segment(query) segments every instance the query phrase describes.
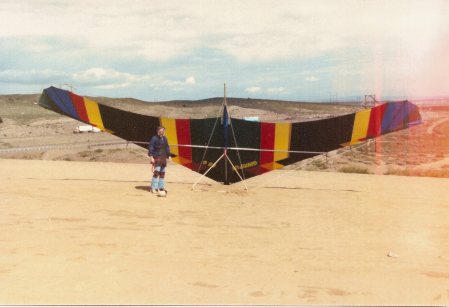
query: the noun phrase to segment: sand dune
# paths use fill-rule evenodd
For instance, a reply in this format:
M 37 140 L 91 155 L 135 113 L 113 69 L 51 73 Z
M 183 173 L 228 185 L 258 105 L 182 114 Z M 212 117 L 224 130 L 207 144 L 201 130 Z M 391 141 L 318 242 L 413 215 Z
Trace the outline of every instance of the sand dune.
M 147 191 L 149 176 L 147 165 L 137 164 L 16 160 L 0 159 L 0 207 L 2 214 L 0 237 L 0 304 L 355 304 L 424 305 L 449 303 L 449 181 L 445 179 L 295 171 L 276 171 L 247 180 L 249 191 L 245 192 L 242 185 L 223 186 L 209 181 L 199 186 L 202 191 L 191 191 L 191 185 L 199 176 L 183 167 L 170 164 L 168 174 L 168 198 L 158 198 Z

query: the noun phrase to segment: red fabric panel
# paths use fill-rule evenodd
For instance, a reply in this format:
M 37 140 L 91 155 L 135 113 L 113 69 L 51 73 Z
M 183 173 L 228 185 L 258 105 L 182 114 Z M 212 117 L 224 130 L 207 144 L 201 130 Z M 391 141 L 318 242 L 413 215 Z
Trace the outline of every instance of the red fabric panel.
M 178 141 L 178 144 L 187 145 L 191 145 L 190 121 L 189 119 L 176 119 L 176 129 Z M 188 159 L 190 162 L 192 159 L 192 149 L 193 148 L 189 147 L 180 146 L 179 149 L 179 156 L 183 158 Z
M 376 137 L 380 135 L 381 133 L 382 121 L 386 108 L 386 104 L 382 104 L 371 109 L 370 119 L 368 127 L 367 136 L 367 138 Z
M 69 92 L 70 97 L 77 113 L 78 113 L 80 119 L 85 122 L 88 123 L 89 121 L 83 98 L 71 92 Z
M 275 141 L 275 124 L 273 123 L 267 123 L 261 122 L 261 128 L 260 133 L 261 133 L 260 137 L 261 141 L 260 148 L 263 149 L 274 149 Z M 260 163 L 261 165 L 266 163 L 273 162 L 274 160 L 274 152 L 262 151 L 260 153 Z

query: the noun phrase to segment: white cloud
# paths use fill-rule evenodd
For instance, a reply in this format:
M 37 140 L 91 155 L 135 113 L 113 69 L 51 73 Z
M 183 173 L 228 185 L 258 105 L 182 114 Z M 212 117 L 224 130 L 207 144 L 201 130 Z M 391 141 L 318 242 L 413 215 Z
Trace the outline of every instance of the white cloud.
M 74 73 L 71 77 L 73 82 L 78 85 L 108 89 L 128 87 L 138 82 L 142 82 L 150 79 L 151 78 L 147 75 L 142 76 L 125 73 L 110 69 L 101 68 L 95 67 L 97 68 L 92 68 L 82 71 Z
M 256 93 L 260 93 L 277 94 L 286 92 L 284 87 L 272 87 L 264 88 L 257 86 L 253 86 L 245 89 L 245 92 L 253 94 Z
M 46 86 L 52 84 L 58 86 L 63 83 L 71 84 L 76 88 L 85 88 L 108 89 L 108 90 L 131 87 L 139 85 L 144 85 L 153 89 L 163 89 L 177 91 L 184 90 L 187 85 L 195 85 L 196 81 L 194 76 L 189 76 L 183 81 L 179 80 L 175 80 L 161 76 L 142 75 L 132 74 L 115 70 L 98 67 L 94 67 L 88 69 L 71 73 L 67 73 L 49 69 L 41 70 L 6 70 L 0 71 L 0 83 L 10 83 L 27 85 L 41 85 Z
M 189 85 L 194 85 L 196 84 L 196 80 L 194 76 L 190 76 L 186 78 L 185 83 Z
M 0 82 L 6 83 L 27 84 L 33 84 L 31 85 L 40 84 L 50 83 L 56 80 L 67 79 L 68 75 L 60 71 L 53 70 L 49 69 L 39 70 L 33 69 L 29 70 L 13 69 L 6 70 L 0 71 Z
M 255 86 L 251 86 L 253 87 L 249 87 L 245 89 L 246 92 L 251 93 L 256 93 L 260 91 L 261 89 L 262 88 Z
M 188 87 L 196 84 L 196 80 L 194 76 L 189 76 L 183 80 L 181 79 L 177 80 L 177 79 L 168 78 L 160 75 L 156 76 L 153 76 L 149 77 L 148 82 L 146 85 L 151 88 L 155 90 L 183 91 Z
M 269 93 L 280 93 L 285 91 L 285 88 L 283 87 L 270 87 L 272 88 L 267 88 L 266 92 L 267 91 Z
M 110 69 L 98 68 L 91 68 L 86 70 L 70 73 L 47 69 L 39 70 L 35 69 L 29 70 L 6 70 L 0 71 L 0 82 L 9 83 L 37 85 L 44 84 L 44 85 L 53 84 L 58 85 L 64 82 L 75 86 L 100 88 L 108 89 L 128 87 L 136 83 L 144 82 L 149 80 L 150 76 L 146 75 L 142 76 L 125 73 Z
M 309 76 L 305 77 L 305 80 L 309 82 L 315 82 L 321 80 L 317 77 L 313 76 Z

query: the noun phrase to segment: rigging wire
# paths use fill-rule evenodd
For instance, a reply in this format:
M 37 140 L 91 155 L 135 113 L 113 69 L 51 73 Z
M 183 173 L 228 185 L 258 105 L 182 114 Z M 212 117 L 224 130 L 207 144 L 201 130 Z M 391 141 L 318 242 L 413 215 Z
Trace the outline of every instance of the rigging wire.
M 236 147 L 235 149 L 237 152 L 238 159 L 240 164 L 240 168 L 242 171 L 242 176 L 240 176 L 240 174 L 237 169 L 234 168 L 234 169 L 240 178 L 242 181 L 246 179 L 245 176 L 243 169 L 243 165 L 241 159 L 239 150 L 235 134 L 231 119 L 231 117 L 229 117 L 229 121 L 231 128 L 234 141 Z M 232 150 L 234 150 L 234 148 L 230 149 Z M 241 179 L 242 178 L 243 176 L 243 179 Z M 229 149 L 231 148 L 227 148 Z
M 222 110 L 223 109 L 220 109 L 217 115 L 213 128 L 206 146 L 204 147 L 205 149 L 199 165 L 198 170 L 197 172 L 200 173 L 201 168 L 203 164 L 203 162 L 207 153 L 207 151 L 210 146 L 209 146 L 212 139 L 212 137 L 215 131 L 215 129 L 217 125 L 218 120 L 220 117 Z M 222 105 L 223 107 L 223 102 Z
M 64 143 L 48 144 L 33 146 L 22 147 L 6 148 L 0 148 L 0 153 L 5 152 L 11 152 L 41 150 L 64 148 L 73 148 L 86 146 L 87 147 L 100 147 L 104 146 L 125 145 L 133 144 L 138 145 L 148 145 L 148 142 L 134 141 L 124 141 L 120 140 L 118 141 L 92 142 L 91 141 L 71 143 Z M 227 147 L 228 150 L 243 151 L 273 152 L 297 153 L 310 154 L 324 154 L 327 152 L 304 151 L 286 150 L 266 149 L 243 147 Z M 169 144 L 169 146 L 184 147 L 196 148 L 213 149 L 220 150 L 225 149 L 225 147 L 219 146 L 193 145 L 189 144 Z M 146 149 L 141 146 L 138 148 Z M 383 143 L 387 143 L 387 141 L 383 141 Z

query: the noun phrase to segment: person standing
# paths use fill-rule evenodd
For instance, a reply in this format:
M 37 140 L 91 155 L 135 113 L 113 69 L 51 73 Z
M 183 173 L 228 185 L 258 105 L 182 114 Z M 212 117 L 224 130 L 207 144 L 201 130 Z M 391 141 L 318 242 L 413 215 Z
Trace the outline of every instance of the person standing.
M 165 196 L 167 191 L 165 189 L 165 171 L 167 164 L 167 160 L 171 159 L 170 154 L 170 148 L 167 139 L 165 135 L 165 129 L 162 125 L 157 128 L 157 134 L 150 139 L 148 151 L 148 155 L 150 159 L 152 167 L 153 176 L 151 182 L 151 192 L 159 194 L 161 196 Z

